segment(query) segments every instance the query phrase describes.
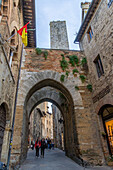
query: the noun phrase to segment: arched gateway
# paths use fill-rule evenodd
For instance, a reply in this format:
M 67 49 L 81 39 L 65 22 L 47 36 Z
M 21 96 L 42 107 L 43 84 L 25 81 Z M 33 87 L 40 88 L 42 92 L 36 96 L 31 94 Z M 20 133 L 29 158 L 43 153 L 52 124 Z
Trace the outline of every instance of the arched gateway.
M 21 75 L 16 113 L 14 134 L 13 141 L 12 154 L 12 158 L 14 158 L 16 164 L 20 163 L 25 159 L 27 154 L 27 150 L 28 130 L 29 116 L 31 112 L 35 107 L 37 105 L 43 101 L 50 101 L 56 105 L 60 110 L 63 116 L 64 120 L 65 149 L 67 155 L 77 162 L 81 164 L 81 158 L 87 161 L 90 161 L 90 154 L 94 161 L 92 162 L 98 163 L 102 161 L 102 157 L 99 136 L 98 131 L 96 114 L 94 114 L 90 92 L 86 88 L 87 83 L 82 83 L 78 74 L 86 74 L 81 67 L 78 67 L 79 73 L 76 73 L 74 77 L 71 73 L 70 74 L 69 77 L 65 78 L 64 82 L 61 82 L 61 75 L 64 74 L 60 66 L 61 54 L 68 55 L 77 55 L 80 59 L 84 55 L 80 52 L 74 51 L 52 50 L 48 50 L 48 58 L 49 59 L 45 60 L 42 55 L 36 55 L 35 50 L 33 49 L 26 49 L 26 54 L 23 58 Z M 79 86 L 79 90 L 75 90 L 75 86 Z M 65 97 L 63 98 L 59 95 L 61 94 Z M 73 70 L 73 68 L 70 68 L 70 72 Z

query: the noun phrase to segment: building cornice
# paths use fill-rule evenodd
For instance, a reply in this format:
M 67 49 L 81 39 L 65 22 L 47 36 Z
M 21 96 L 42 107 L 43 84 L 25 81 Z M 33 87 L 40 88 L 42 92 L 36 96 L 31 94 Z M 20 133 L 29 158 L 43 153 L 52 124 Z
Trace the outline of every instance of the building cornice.
M 75 39 L 74 43 L 79 42 L 80 42 L 85 31 L 89 23 L 97 8 L 99 3 L 100 3 L 101 0 L 92 0 L 92 2 L 88 11 L 83 21 L 78 33 Z
M 35 0 L 30 0 L 32 1 L 26 0 L 21 1 L 23 2 L 23 11 L 24 25 L 26 24 L 30 21 L 31 21 L 29 25 L 28 23 L 28 28 L 30 31 L 28 31 L 28 47 L 36 47 L 36 26 L 35 11 Z

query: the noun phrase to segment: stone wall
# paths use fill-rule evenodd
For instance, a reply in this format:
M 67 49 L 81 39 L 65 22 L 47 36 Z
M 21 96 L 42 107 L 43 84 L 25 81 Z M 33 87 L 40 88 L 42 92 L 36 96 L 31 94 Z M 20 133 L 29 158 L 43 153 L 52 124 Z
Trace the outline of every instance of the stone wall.
M 113 80 L 112 82 L 113 76 L 113 2 L 109 8 L 106 0 L 101 0 L 91 20 L 88 25 L 80 43 L 82 50 L 84 50 L 85 56 L 87 57 L 89 70 L 89 76 L 88 74 L 89 81 L 92 85 L 93 87 L 93 91 L 92 95 L 93 103 L 95 110 L 96 114 L 98 114 L 101 107 L 107 104 L 109 104 L 113 105 Z M 105 156 L 108 156 L 109 154 L 108 148 L 106 139 L 104 141 L 101 134 L 103 130 L 104 132 L 103 124 L 101 116 L 97 116 L 99 124 L 100 137 L 101 141 L 101 145 Z M 94 61 L 99 54 L 100 56 L 104 71 L 104 73 L 99 79 L 96 68 Z M 87 33 L 89 26 L 91 26 L 93 32 L 93 36 L 90 42 L 89 43 Z
M 5 6 L 6 11 L 4 10 L 1 11 L 1 15 L 0 28 L 1 39 L 0 48 L 0 106 L 3 102 L 5 104 L 7 113 L 5 133 L 4 134 L 4 139 L 2 149 L 1 161 L 7 163 L 7 160 L 9 148 L 9 143 L 11 130 L 12 124 L 13 113 L 15 96 L 16 86 L 17 82 L 18 72 L 20 61 L 21 51 L 22 47 L 22 43 L 20 37 L 17 35 L 15 35 L 15 39 L 17 39 L 16 45 L 18 45 L 18 50 L 16 51 L 14 51 L 14 56 L 16 56 L 16 61 L 14 57 L 12 62 L 13 66 L 14 67 L 10 67 L 9 63 L 11 44 L 11 40 L 7 41 L 9 42 L 5 42 L 11 35 L 12 31 L 15 29 L 19 29 L 23 23 L 21 10 L 23 9 L 21 8 L 19 9 L 18 7 L 19 1 L 16 1 L 15 8 L 13 2 L 13 1 L 3 1 L 2 2 L 2 10 L 4 6 Z
M 91 96 L 91 92 L 88 91 L 86 87 L 88 83 L 87 79 L 83 84 L 78 76 L 82 74 L 86 75 L 86 73 L 80 64 L 77 68 L 79 72 L 74 74 L 71 73 L 74 67 L 70 67 L 68 68 L 70 72 L 69 76 L 65 78 L 64 82 L 60 82 L 61 75 L 64 74 L 60 65 L 60 60 L 62 60 L 61 53 L 65 56 L 67 61 L 70 55 L 77 55 L 80 59 L 84 56 L 82 52 L 68 50 L 64 50 L 40 49 L 43 51 L 47 51 L 48 53 L 47 60 L 45 60 L 44 53 L 37 55 L 35 49 L 27 48 L 25 57 L 23 59 L 21 74 L 20 85 L 18 97 L 16 117 L 15 124 L 15 129 L 13 145 L 13 149 L 12 153 L 14 158 L 17 148 L 18 150 L 18 159 L 14 161 L 17 163 L 21 160 L 22 162 L 26 158 L 27 150 L 26 145 L 27 141 L 27 137 L 28 119 L 28 113 L 27 109 L 31 99 L 32 98 L 34 102 L 38 104 L 44 100 L 47 95 L 49 97 L 45 100 L 51 101 L 56 104 L 58 108 L 62 108 L 61 110 L 64 120 L 64 135 L 65 147 L 66 155 L 70 157 L 77 162 L 81 164 L 81 158 L 91 163 L 97 164 L 101 164 L 103 161 L 102 149 L 100 143 L 100 139 L 99 135 L 98 130 L 97 118 L 93 108 L 93 104 Z M 65 102 L 61 104 L 62 100 L 57 101 L 57 95 L 60 91 L 65 97 Z M 40 94 L 38 93 L 46 87 L 49 87 L 53 89 L 51 94 L 50 91 L 45 96 L 45 92 Z M 75 89 L 75 85 L 79 86 L 79 90 Z M 38 94 L 42 98 L 38 97 L 38 101 L 36 101 Z M 19 140 L 17 134 L 21 134 Z M 18 124 L 18 119 L 19 117 L 20 124 Z M 56 97 L 52 96 L 56 93 Z
M 29 138 L 30 136 L 32 141 L 36 141 L 39 136 L 41 140 L 42 136 L 42 125 L 41 121 L 42 113 L 39 113 L 42 111 L 37 108 L 35 108 L 31 114 L 30 118 L 29 133 Z
M 64 150 L 64 126 L 63 121 L 64 123 L 63 118 L 59 109 L 54 105 L 52 106 L 53 118 L 53 138 L 54 136 L 53 140 L 54 138 L 54 143 L 55 147 L 59 147 L 57 148 Z

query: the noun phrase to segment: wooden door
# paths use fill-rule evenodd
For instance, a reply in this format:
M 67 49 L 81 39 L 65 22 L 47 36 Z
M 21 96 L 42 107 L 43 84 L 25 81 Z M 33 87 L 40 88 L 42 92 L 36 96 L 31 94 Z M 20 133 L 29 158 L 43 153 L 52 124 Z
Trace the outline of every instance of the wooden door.
M 6 122 L 6 112 L 4 106 L 1 105 L 0 108 L 0 158 L 1 156 L 2 147 L 3 141 L 4 133 Z

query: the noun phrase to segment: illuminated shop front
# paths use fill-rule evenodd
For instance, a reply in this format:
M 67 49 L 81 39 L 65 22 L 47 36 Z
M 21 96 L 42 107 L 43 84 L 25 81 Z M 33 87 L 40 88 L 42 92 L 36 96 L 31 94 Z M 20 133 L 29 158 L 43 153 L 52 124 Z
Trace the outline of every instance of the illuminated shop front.
M 106 105 L 102 108 L 101 112 L 103 121 L 103 123 L 106 135 L 106 137 L 107 141 L 110 154 L 111 155 L 113 155 L 113 106 L 111 105 Z

